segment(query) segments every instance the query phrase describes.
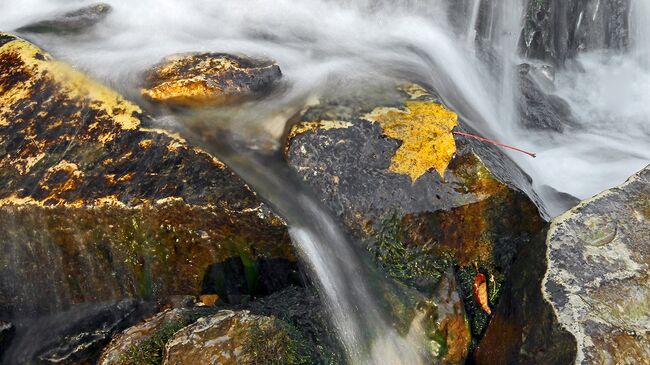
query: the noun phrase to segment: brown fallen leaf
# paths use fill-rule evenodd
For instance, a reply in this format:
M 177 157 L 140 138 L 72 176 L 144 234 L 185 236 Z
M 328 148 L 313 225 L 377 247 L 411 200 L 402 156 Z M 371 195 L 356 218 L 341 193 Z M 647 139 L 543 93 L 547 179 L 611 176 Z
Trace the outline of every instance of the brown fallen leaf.
M 473 289 L 474 297 L 481 307 L 487 314 L 491 314 L 491 310 L 489 306 L 488 299 L 488 295 L 486 278 L 484 274 L 479 273 L 474 277 Z

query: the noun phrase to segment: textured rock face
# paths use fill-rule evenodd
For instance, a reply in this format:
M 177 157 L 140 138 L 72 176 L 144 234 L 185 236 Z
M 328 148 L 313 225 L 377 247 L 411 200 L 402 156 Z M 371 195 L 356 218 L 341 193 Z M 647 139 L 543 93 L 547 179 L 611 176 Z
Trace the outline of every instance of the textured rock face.
M 184 54 L 172 56 L 164 60 L 145 75 L 145 84 L 142 94 L 149 99 L 167 104 L 191 106 L 230 104 L 261 96 L 268 92 L 281 77 L 280 67 L 274 61 L 253 59 L 247 57 L 216 53 L 198 53 L 196 54 Z
M 58 34 L 79 33 L 87 30 L 104 19 L 109 15 L 112 9 L 110 5 L 102 3 L 88 6 L 69 12 L 53 19 L 44 20 L 21 27 L 16 31 L 22 33 L 51 33 Z
M 629 43 L 629 33 L 628 14 L 630 10 L 630 0 L 568 0 L 564 1 L 550 0 L 533 0 L 529 3 L 521 40 L 521 48 L 525 56 L 559 65 L 564 65 L 565 61 L 574 57 L 581 51 L 597 49 L 625 49 Z
M 212 316 L 201 318 L 195 323 L 179 331 L 166 343 L 163 364 L 168 365 L 221 364 L 225 365 L 246 364 L 295 364 L 306 363 L 300 348 L 300 339 L 289 329 L 289 325 L 272 317 L 253 315 L 246 311 L 235 312 L 228 310 L 223 310 Z
M 581 364 L 601 363 L 606 364 L 639 364 L 650 359 L 650 309 L 648 303 L 650 296 L 650 167 L 646 167 L 622 185 L 604 192 L 584 202 L 553 221 L 548 234 L 548 253 L 549 267 L 543 285 L 544 295 L 552 305 L 561 323 L 577 340 L 578 352 L 576 363 Z
M 168 335 L 172 335 L 174 331 L 185 326 L 190 311 L 187 309 L 170 309 L 162 312 L 148 319 L 144 322 L 129 328 L 117 336 L 113 338 L 109 344 L 103 349 L 102 354 L 97 364 L 102 365 L 120 365 L 130 363 L 135 363 L 128 357 L 134 357 L 140 355 L 137 354 L 138 346 L 142 347 L 146 345 L 145 342 L 150 342 L 154 345 L 157 339 L 164 345 L 165 338 L 160 338 L 161 331 L 172 332 Z M 146 354 L 152 356 L 159 354 Z
M 137 107 L 114 92 L 55 60 L 28 42 L 7 34 L 0 34 L 0 208 L 4 217 L 0 226 L 0 281 L 0 312 L 9 314 L 47 312 L 64 309 L 68 304 L 134 296 L 156 299 L 172 294 L 199 294 L 208 267 L 228 259 L 241 260 L 253 287 L 261 272 L 259 260 L 276 259 L 295 261 L 283 222 L 269 211 L 234 173 L 214 157 L 189 145 L 177 135 L 144 126 L 150 122 Z
M 70 311 L 58 313 L 54 315 L 29 319 L 19 324 L 15 339 L 12 343 L 4 359 L 6 364 L 63 364 L 68 365 L 94 363 L 103 347 L 110 341 L 111 337 L 154 312 L 152 306 L 132 299 L 127 299 L 119 302 L 97 303 L 90 304 L 86 303 L 75 306 Z
M 473 334 L 478 337 L 485 328 L 488 316 L 474 300 L 471 289 L 474 276 L 481 271 L 489 280 L 491 306 L 498 301 L 499 288 L 520 246 L 526 244 L 531 236 L 541 229 L 543 221 L 535 205 L 524 191 L 531 191 L 527 178 L 509 159 L 495 149 L 468 139 L 452 136 L 451 130 L 457 122 L 455 114 L 444 108 L 435 97 L 419 86 L 409 84 L 396 88 L 392 86 L 372 86 L 355 90 L 342 90 L 336 98 L 321 98 L 320 104 L 309 108 L 297 118 L 297 122 L 288 133 L 285 153 L 290 165 L 342 221 L 354 236 L 362 239 L 387 273 L 397 280 L 429 294 L 446 269 L 457 264 L 456 275 L 464 295 Z

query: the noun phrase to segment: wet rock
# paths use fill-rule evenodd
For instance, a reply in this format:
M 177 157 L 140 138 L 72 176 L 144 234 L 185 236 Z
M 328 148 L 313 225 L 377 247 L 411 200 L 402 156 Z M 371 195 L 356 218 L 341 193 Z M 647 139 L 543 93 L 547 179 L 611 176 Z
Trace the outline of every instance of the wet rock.
M 118 365 L 152 363 L 159 363 L 162 359 L 162 351 L 165 344 L 170 337 L 177 331 L 189 324 L 191 309 L 173 309 L 161 312 L 141 323 L 129 328 L 112 339 L 110 343 L 103 350 L 100 358 L 97 363 L 99 365 Z
M 4 321 L 0 321 L 0 362 L 2 359 L 2 355 L 7 349 L 13 337 L 15 332 L 15 328 L 13 324 Z
M 157 300 L 179 293 L 201 295 L 203 279 L 210 266 L 235 257 L 251 269 L 244 274 L 256 273 L 260 260 L 273 259 L 296 262 L 284 222 L 268 210 L 243 181 L 215 157 L 190 145 L 177 134 L 146 126 L 152 123 L 137 106 L 50 56 L 26 41 L 8 34 L 0 34 L 0 165 L 0 208 L 3 219 L 0 223 L 0 293 L 0 312 L 9 316 L 49 313 L 67 308 L 70 304 L 135 296 Z M 231 280 L 249 280 L 251 287 L 268 280 L 259 274 Z M 278 277 L 272 280 L 291 282 Z
M 498 302 L 499 288 L 520 248 L 541 229 L 544 221 L 535 203 L 529 179 L 511 160 L 493 147 L 466 137 L 452 135 L 451 130 L 471 131 L 454 114 L 443 106 L 431 92 L 410 83 L 399 87 L 370 84 L 356 90 L 337 90 L 339 95 L 322 97 L 319 104 L 311 107 L 296 118 L 296 123 L 287 133 L 286 158 L 295 171 L 345 224 L 352 235 L 362 240 L 384 270 L 395 279 L 430 295 L 435 284 L 449 267 L 455 267 L 474 336 L 479 337 L 486 327 L 488 317 L 474 300 L 471 288 L 477 268 L 490 278 L 491 306 Z
M 262 96 L 271 90 L 272 86 L 281 78 L 281 72 L 279 66 L 273 61 L 219 53 L 191 53 L 171 56 L 150 70 L 145 77 L 145 85 L 142 91 L 143 96 L 157 102 L 175 105 L 193 106 L 210 105 L 227 105 Z
M 567 127 L 576 127 L 578 124 L 572 114 L 570 106 L 564 99 L 547 91 L 550 88 L 542 86 L 545 84 L 550 84 L 552 80 L 544 79 L 547 76 L 542 75 L 543 70 L 538 69 L 537 67 L 529 64 L 522 64 L 518 66 L 520 93 L 518 104 L 518 109 L 522 126 L 528 129 L 543 130 L 562 132 Z
M 193 324 L 177 332 L 166 344 L 163 365 L 184 365 L 218 363 L 226 365 L 243 364 L 306 364 L 309 359 L 307 350 L 297 330 L 287 323 L 276 318 L 256 315 L 252 314 L 247 311 L 237 311 L 223 310 L 212 316 L 201 318 Z
M 109 15 L 112 9 L 110 5 L 102 3 L 88 6 L 64 14 L 53 19 L 44 20 L 21 27 L 16 31 L 22 33 L 50 33 L 59 34 L 80 33 L 87 30 L 103 20 Z
M 549 265 L 542 287 L 546 299 L 550 302 L 558 316 L 559 322 L 577 339 L 577 363 L 598 363 L 635 364 L 642 363 L 650 358 L 650 308 L 648 303 L 650 289 L 650 165 L 622 185 L 606 191 L 581 203 L 576 207 L 553 220 L 547 237 Z
M 629 41 L 629 27 L 628 14 L 630 10 L 630 0 L 568 0 L 564 1 L 544 0 L 529 1 L 521 39 L 521 52 L 527 57 L 544 61 L 560 66 L 583 51 L 598 49 L 606 49 L 621 50 L 627 48 Z
M 547 267 L 546 250 L 546 229 L 522 249 L 511 269 L 511 274 L 505 282 L 501 297 L 485 334 L 473 354 L 474 363 L 479 365 L 516 364 L 545 364 L 568 365 L 574 363 L 576 352 L 576 341 L 559 323 L 551 305 L 546 301 L 541 291 L 541 282 Z
M 19 324 L 15 341 L 6 355 L 5 360 L 7 364 L 77 364 L 94 363 L 103 347 L 108 343 L 113 335 L 135 323 L 153 312 L 153 306 L 130 298 L 122 301 L 97 304 L 84 304 L 76 306 L 68 312 L 57 313 L 56 315 L 31 319 Z

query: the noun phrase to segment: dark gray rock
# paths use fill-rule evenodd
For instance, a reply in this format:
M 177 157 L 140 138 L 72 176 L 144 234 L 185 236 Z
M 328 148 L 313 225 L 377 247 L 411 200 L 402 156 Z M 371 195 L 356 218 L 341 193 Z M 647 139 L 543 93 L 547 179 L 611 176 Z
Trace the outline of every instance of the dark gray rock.
M 0 321 L 0 362 L 2 359 L 2 355 L 7 349 L 14 335 L 15 331 L 15 327 L 10 322 Z
M 153 305 L 130 299 L 126 299 L 121 301 L 95 304 L 83 304 L 72 307 L 69 311 L 45 317 L 17 321 L 17 332 L 13 343 L 4 359 L 4 364 L 77 364 L 93 362 L 97 359 L 103 347 L 111 340 L 112 336 L 152 314 L 154 309 Z
M 542 73 L 544 72 L 541 68 L 528 64 L 522 64 L 518 66 L 518 71 L 520 91 L 519 99 L 517 104 L 522 126 L 528 129 L 543 130 L 561 132 L 567 127 L 576 127 L 578 124 L 572 114 L 570 105 L 562 98 L 549 92 L 545 91 L 552 87 L 552 80 Z
M 650 165 L 620 186 L 611 189 L 581 203 L 576 207 L 553 220 L 547 238 L 549 249 L 549 263 L 543 286 L 544 295 L 554 308 L 560 322 L 577 339 L 578 351 L 577 363 L 584 364 L 605 363 L 628 364 L 639 364 L 650 359 L 650 307 L 648 303 L 650 296 Z
M 53 19 L 42 20 L 19 28 L 15 31 L 22 33 L 50 33 L 59 34 L 80 33 L 87 30 L 106 18 L 112 9 L 109 4 L 99 3 L 81 8 L 77 10 L 66 13 Z
M 298 175 L 345 225 L 349 232 L 369 250 L 383 270 L 392 278 L 427 295 L 432 295 L 432 288 L 448 268 L 455 266 L 474 338 L 480 338 L 490 316 L 476 302 L 471 291 L 477 265 L 492 281 L 491 306 L 498 302 L 499 288 L 520 248 L 543 227 L 544 220 L 534 201 L 530 180 L 508 157 L 491 145 L 466 137 L 442 133 L 430 128 L 452 113 L 441 104 L 433 94 L 416 85 L 374 85 L 370 83 L 345 90 L 337 90 L 337 95 L 322 97 L 319 104 L 308 108 L 289 131 L 285 151 L 288 162 Z M 454 139 L 455 154 L 448 155 L 448 166 L 442 173 L 435 167 L 421 164 L 433 157 L 434 164 L 448 143 L 447 137 Z M 473 132 L 461 120 L 455 130 Z
M 521 39 L 521 51 L 528 58 L 541 60 L 560 66 L 564 65 L 566 61 L 573 58 L 580 52 L 587 50 L 601 49 L 622 50 L 628 47 L 629 41 L 629 24 L 628 15 L 630 8 L 630 0 L 533 0 L 529 2 Z

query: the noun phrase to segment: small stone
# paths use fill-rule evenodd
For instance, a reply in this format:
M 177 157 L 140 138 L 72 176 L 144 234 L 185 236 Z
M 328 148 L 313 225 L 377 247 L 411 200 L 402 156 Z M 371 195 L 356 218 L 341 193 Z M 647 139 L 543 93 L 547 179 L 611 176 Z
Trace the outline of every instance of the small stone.
M 215 304 L 219 299 L 219 295 L 215 294 L 203 294 L 205 295 L 200 295 L 199 298 L 200 303 L 206 306 L 211 307 L 215 306 Z
M 191 53 L 171 56 L 150 70 L 145 77 L 145 85 L 142 91 L 143 96 L 157 102 L 174 105 L 187 106 L 216 106 L 232 104 L 262 96 L 269 92 L 274 84 L 281 78 L 281 72 L 279 66 L 273 61 L 219 53 Z

